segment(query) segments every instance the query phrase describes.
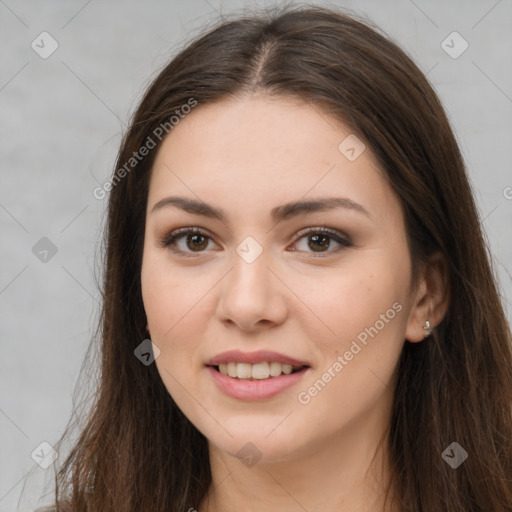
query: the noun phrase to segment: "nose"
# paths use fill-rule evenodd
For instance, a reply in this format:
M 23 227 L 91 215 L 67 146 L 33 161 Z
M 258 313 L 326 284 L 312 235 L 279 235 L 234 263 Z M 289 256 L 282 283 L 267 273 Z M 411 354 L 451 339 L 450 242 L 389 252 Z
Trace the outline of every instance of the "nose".
M 248 263 L 235 252 L 233 259 L 233 267 L 220 284 L 217 311 L 217 316 L 226 326 L 235 325 L 240 329 L 246 331 L 259 330 L 282 324 L 287 317 L 286 295 L 286 288 L 271 268 L 271 262 L 264 252 L 252 263 Z

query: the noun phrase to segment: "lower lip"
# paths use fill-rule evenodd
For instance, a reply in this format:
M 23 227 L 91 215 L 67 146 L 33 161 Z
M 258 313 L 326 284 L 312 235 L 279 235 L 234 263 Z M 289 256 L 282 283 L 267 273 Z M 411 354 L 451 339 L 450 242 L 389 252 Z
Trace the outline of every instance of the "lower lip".
M 222 374 L 212 367 L 207 367 L 208 370 L 218 388 L 228 396 L 242 400 L 264 400 L 275 396 L 285 390 L 291 387 L 300 381 L 309 368 L 307 367 L 295 373 L 287 375 L 283 374 L 277 377 L 271 377 L 267 379 L 253 380 L 233 378 Z

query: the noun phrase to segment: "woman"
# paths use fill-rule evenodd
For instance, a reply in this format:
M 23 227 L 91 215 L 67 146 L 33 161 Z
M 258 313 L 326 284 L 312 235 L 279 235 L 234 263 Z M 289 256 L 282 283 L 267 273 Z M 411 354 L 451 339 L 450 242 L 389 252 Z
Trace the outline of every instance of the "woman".
M 512 511 L 512 343 L 461 155 L 441 103 L 417 65 L 375 27 L 332 9 L 286 8 L 277 14 L 226 21 L 190 43 L 155 79 L 140 104 L 122 144 L 114 174 L 102 190 L 110 192 L 101 325 L 101 380 L 86 424 L 58 475 L 57 500 L 62 511 L 182 511 L 283 510 Z

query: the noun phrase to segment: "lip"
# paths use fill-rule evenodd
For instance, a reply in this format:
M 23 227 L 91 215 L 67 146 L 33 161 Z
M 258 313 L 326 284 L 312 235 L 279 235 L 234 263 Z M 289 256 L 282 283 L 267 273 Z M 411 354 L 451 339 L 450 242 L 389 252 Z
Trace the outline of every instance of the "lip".
M 310 366 L 307 362 L 298 360 L 283 354 L 267 350 L 262 350 L 251 352 L 243 352 L 239 350 L 232 350 L 221 353 L 215 356 L 206 362 L 206 366 L 217 366 L 220 364 L 226 364 L 231 362 L 255 364 L 262 362 L 270 362 L 274 361 L 283 364 L 288 364 L 296 367 L 299 366 Z M 275 380 L 281 377 L 274 377 Z
M 249 401 L 265 400 L 275 396 L 298 383 L 308 371 L 310 367 L 304 368 L 298 372 L 287 375 L 283 374 L 277 377 L 271 377 L 267 379 L 258 380 L 254 380 L 233 378 L 222 374 L 211 365 L 206 368 L 214 382 L 220 391 L 233 398 Z M 246 362 L 239 360 L 237 362 Z M 292 364 L 286 362 L 283 364 Z

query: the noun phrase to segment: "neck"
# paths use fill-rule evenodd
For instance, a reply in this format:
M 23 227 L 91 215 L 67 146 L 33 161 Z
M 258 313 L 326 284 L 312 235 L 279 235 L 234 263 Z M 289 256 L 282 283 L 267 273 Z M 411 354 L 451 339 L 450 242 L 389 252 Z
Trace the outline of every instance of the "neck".
M 383 428 L 383 410 L 377 411 L 373 409 L 365 418 L 348 425 L 329 439 L 323 439 L 300 454 L 285 461 L 269 463 L 258 463 L 250 467 L 243 464 L 239 459 L 219 450 L 210 443 L 210 461 L 212 476 L 212 484 L 209 492 L 199 507 L 199 512 L 238 512 L 242 511 L 259 512 L 271 510 L 289 511 L 320 510 L 327 512 L 333 511 L 368 512 L 384 511 L 384 500 L 390 476 L 389 465 L 387 429 Z M 393 488 L 388 497 L 392 498 Z

